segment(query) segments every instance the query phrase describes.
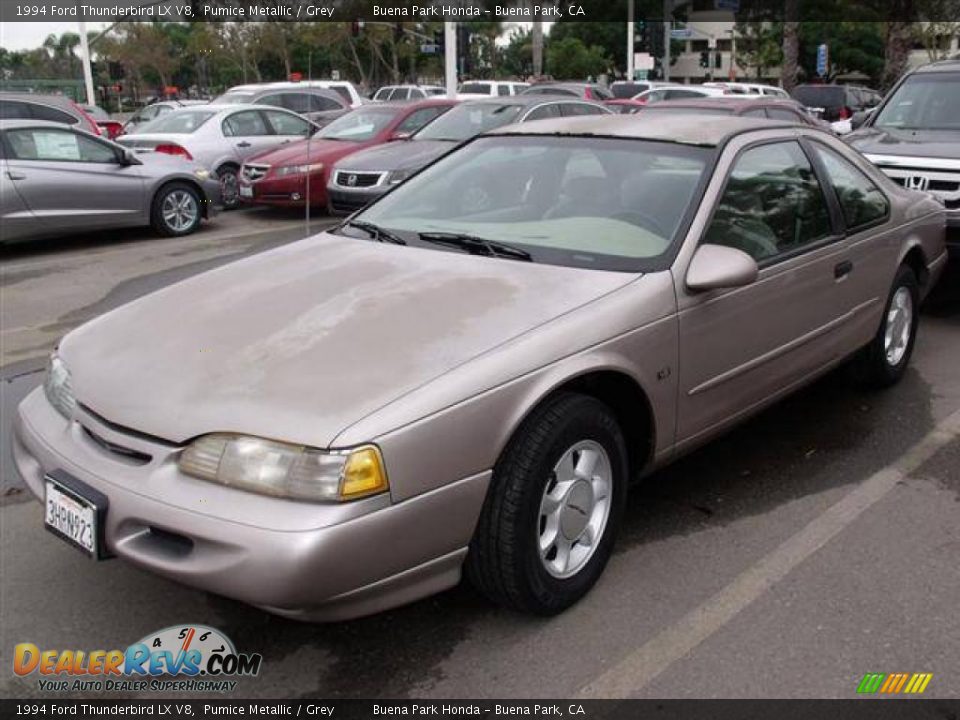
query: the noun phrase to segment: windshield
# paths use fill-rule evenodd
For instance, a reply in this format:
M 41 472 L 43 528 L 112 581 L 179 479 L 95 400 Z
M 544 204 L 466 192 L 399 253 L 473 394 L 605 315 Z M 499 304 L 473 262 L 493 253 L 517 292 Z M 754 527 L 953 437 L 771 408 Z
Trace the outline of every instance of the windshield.
M 170 113 L 157 118 L 135 129 L 135 134 L 161 133 L 176 134 L 189 134 L 194 132 L 216 113 L 212 111 L 192 111 L 188 110 Z
M 254 96 L 254 92 L 228 92 L 212 100 L 210 104 L 246 104 L 251 103 Z
M 515 122 L 523 106 L 516 104 L 484 103 L 477 104 L 464 104 L 453 108 L 428 125 L 415 136 L 417 140 L 444 140 L 460 142 L 492 129 Z
M 932 73 L 911 76 L 899 88 L 894 95 L 884 106 L 874 123 L 875 127 L 902 129 L 946 130 L 960 131 L 960 73 Z
M 465 235 L 485 241 L 503 243 L 530 254 L 534 262 L 600 269 L 639 272 L 656 265 L 666 256 L 701 194 L 700 190 L 714 150 L 662 142 L 611 138 L 535 136 L 492 136 L 477 139 L 435 163 L 362 212 L 356 219 L 381 227 L 410 244 L 439 249 L 421 234 Z
M 491 94 L 491 86 L 489 83 L 469 82 L 461 84 L 459 91 L 460 93 L 469 94 L 480 94 L 487 95 Z
M 325 139 L 342 140 L 361 142 L 371 139 L 386 127 L 395 117 L 397 109 L 381 107 L 377 108 L 368 108 L 355 110 L 329 123 L 317 136 Z

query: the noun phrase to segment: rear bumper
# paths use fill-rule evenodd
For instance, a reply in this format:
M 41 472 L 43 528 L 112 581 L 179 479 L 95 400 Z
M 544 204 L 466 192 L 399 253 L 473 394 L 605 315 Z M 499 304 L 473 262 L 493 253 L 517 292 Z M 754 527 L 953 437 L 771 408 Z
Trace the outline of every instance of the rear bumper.
M 34 495 L 43 499 L 45 474 L 60 469 L 109 498 L 103 538 L 108 552 L 167 578 L 260 607 L 274 613 L 302 620 L 338 620 L 376 612 L 423 597 L 456 584 L 490 476 L 489 471 L 462 479 L 402 502 L 393 503 L 386 494 L 344 504 L 312 504 L 254 495 L 181 475 L 175 466 L 179 448 L 137 439 L 137 448 L 155 453 L 151 461 L 139 467 L 113 456 L 90 439 L 88 431 L 130 444 L 132 438 L 78 411 L 78 419 L 68 422 L 50 405 L 39 387 L 23 401 L 14 420 L 12 454 L 15 466 Z M 63 552 L 76 552 L 64 544 Z

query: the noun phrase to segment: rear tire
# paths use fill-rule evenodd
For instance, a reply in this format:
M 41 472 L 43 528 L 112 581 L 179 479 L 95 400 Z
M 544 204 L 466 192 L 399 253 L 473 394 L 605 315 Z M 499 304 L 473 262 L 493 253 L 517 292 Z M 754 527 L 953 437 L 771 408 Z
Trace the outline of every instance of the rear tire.
M 151 225 L 159 233 L 166 236 L 185 236 L 196 231 L 202 221 L 202 210 L 200 193 L 188 183 L 174 182 L 163 186 L 154 197 L 151 209 Z
M 897 272 L 885 307 L 880 327 L 875 337 L 859 354 L 854 365 L 857 377 L 864 384 L 875 387 L 888 387 L 898 382 L 905 373 L 913 350 L 917 332 L 920 298 L 918 281 L 913 270 L 905 265 L 901 265 Z
M 543 615 L 557 614 L 583 597 L 600 577 L 612 551 L 625 502 L 628 472 L 625 441 L 612 411 L 595 398 L 566 392 L 543 403 L 521 426 L 497 463 L 466 562 L 466 572 L 473 585 L 492 601 L 517 610 Z
M 221 197 L 221 202 L 224 210 L 233 210 L 240 206 L 239 185 L 239 167 L 228 163 L 220 166 L 216 171 L 217 177 L 220 183 Z

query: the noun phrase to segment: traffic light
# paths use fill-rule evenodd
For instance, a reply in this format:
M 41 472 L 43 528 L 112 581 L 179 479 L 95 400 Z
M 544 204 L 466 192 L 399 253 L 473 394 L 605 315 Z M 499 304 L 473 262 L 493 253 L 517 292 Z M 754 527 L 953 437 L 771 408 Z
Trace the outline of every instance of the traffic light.
M 700 67 L 705 68 L 709 68 L 710 64 L 710 59 L 709 55 L 710 55 L 709 51 L 702 51 L 700 54 L 700 59 L 699 63 Z

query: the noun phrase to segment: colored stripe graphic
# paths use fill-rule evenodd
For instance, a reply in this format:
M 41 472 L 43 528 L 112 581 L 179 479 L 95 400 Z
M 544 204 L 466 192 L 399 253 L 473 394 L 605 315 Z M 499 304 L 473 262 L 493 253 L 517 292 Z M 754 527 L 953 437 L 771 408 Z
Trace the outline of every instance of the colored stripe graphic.
M 880 673 L 866 673 L 858 685 L 856 692 L 862 694 L 871 694 L 875 693 L 888 694 L 920 694 L 924 692 L 933 677 L 933 673 L 894 673 L 890 674 Z
M 886 675 L 882 673 L 867 673 L 862 680 L 857 689 L 857 693 L 874 693 L 878 690 Z

